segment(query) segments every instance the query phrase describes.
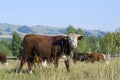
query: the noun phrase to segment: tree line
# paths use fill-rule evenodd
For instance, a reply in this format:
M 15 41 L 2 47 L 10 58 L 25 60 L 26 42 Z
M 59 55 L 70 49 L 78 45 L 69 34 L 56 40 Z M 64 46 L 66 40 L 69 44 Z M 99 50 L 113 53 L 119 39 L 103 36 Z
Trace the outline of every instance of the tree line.
M 2 52 L 6 54 L 6 56 L 7 56 L 14 57 L 12 56 L 19 58 L 22 54 L 23 48 L 22 43 L 22 39 L 18 33 L 17 32 L 13 32 L 12 39 L 13 40 L 1 39 L 0 42 L 0 52 Z
M 104 35 L 106 36 L 101 37 L 91 36 L 87 36 L 84 31 L 85 30 L 80 29 L 82 28 L 75 29 L 74 26 L 70 25 L 69 26 L 67 29 L 66 35 L 67 34 L 72 33 L 76 33 L 84 36 L 83 39 L 78 42 L 78 47 L 75 49 L 73 50 L 80 52 L 84 52 L 92 54 L 90 53 L 95 52 L 100 52 L 105 54 L 109 54 L 113 55 L 120 54 L 120 29 L 116 30 L 118 31 L 112 32 L 108 32 Z
M 70 25 L 69 25 L 67 29 L 66 34 L 73 33 L 75 33 L 79 35 L 83 35 L 84 36 L 83 39 L 78 42 L 78 47 L 75 49 L 73 50 L 77 52 L 87 53 L 91 54 L 93 52 L 100 52 L 106 54 L 110 54 L 114 55 L 116 54 L 120 54 L 120 29 L 116 30 L 118 31 L 112 32 L 108 32 L 104 35 L 106 36 L 101 37 L 91 36 L 87 36 L 84 31 L 85 30 L 80 29 L 82 28 L 75 29 L 74 26 Z M 22 42 L 23 40 L 17 32 L 13 32 L 12 39 L 13 40 L 4 40 L 6 39 L 0 40 L 0 52 L 4 52 L 7 56 L 14 56 L 19 58 L 20 57 L 21 57 L 23 49 Z

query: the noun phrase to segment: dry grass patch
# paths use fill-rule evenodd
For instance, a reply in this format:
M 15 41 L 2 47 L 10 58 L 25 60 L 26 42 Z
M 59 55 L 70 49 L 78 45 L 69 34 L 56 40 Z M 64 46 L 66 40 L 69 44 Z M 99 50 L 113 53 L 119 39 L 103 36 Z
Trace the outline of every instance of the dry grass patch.
M 119 80 L 120 78 L 120 58 L 110 59 L 110 63 L 109 65 L 103 64 L 102 64 L 99 62 L 91 63 L 77 62 L 75 65 L 71 60 L 70 65 L 70 71 L 71 72 L 67 73 L 64 63 L 59 63 L 59 64 L 58 68 L 56 72 L 54 70 L 54 65 L 52 64 L 48 65 L 48 67 L 44 70 L 41 69 L 41 67 L 33 67 L 33 74 L 31 75 L 29 75 L 27 67 L 27 65 L 24 65 L 24 69 L 23 67 L 24 73 L 22 74 L 15 73 L 15 70 L 18 69 L 19 65 L 20 65 L 20 61 L 9 61 L 9 65 L 7 66 L 0 64 L 0 80 Z

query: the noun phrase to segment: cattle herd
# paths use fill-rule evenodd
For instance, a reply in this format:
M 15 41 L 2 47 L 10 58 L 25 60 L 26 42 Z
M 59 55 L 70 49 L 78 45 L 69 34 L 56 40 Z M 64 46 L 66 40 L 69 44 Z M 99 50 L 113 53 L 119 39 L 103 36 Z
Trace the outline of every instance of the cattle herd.
M 86 53 L 79 53 L 73 52 L 73 62 L 76 63 L 77 61 L 81 61 L 94 63 L 96 61 L 100 61 L 101 63 L 106 62 L 104 63 L 108 64 L 108 60 L 106 56 L 102 53 L 95 52 L 90 54 Z
M 28 66 L 28 70 L 31 75 L 32 73 L 32 68 L 35 63 L 40 64 L 41 64 L 43 69 L 44 68 L 47 66 L 47 63 L 53 62 L 55 67 L 55 71 L 57 69 L 59 60 L 65 61 L 64 62 L 68 73 L 70 71 L 69 66 L 71 51 L 75 48 L 77 47 L 77 42 L 83 38 L 83 36 L 81 35 L 79 35 L 71 33 L 71 34 L 66 35 L 50 36 L 44 35 L 30 34 L 26 35 L 23 40 L 23 53 L 20 64 L 18 72 L 21 73 L 22 73 L 23 70 L 22 69 L 25 63 L 27 62 Z M 108 63 L 108 61 L 105 55 L 101 53 L 94 53 L 90 54 L 86 53 L 82 53 L 76 52 L 74 50 L 72 59 L 75 64 L 78 61 L 90 62 L 94 63 L 94 61 L 99 61 Z M 5 55 L 4 53 L 0 53 L 0 60 L 2 64 L 7 64 L 7 60 Z

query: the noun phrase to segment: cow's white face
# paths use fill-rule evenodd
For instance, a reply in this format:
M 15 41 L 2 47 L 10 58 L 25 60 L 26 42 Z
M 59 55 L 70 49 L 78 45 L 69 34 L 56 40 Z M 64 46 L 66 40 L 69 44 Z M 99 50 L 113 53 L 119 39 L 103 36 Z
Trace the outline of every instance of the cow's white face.
M 76 48 L 77 46 L 78 40 L 82 39 L 83 36 L 81 35 L 79 35 L 71 33 L 72 34 L 68 34 L 68 36 L 70 43 L 73 48 Z

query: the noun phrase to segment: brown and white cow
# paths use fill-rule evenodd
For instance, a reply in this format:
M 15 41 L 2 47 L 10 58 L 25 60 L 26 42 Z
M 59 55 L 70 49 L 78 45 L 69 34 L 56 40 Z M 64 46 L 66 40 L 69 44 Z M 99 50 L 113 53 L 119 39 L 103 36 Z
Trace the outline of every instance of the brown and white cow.
M 105 54 L 96 52 L 94 52 L 91 54 L 93 57 L 94 61 L 106 62 L 107 65 L 109 63 Z
M 8 65 L 7 60 L 5 53 L 0 52 L 0 62 L 3 64 Z
M 74 34 L 70 34 L 66 36 L 61 36 L 63 35 L 57 36 L 53 36 L 41 35 L 29 34 L 25 36 L 23 42 L 23 49 L 24 47 L 23 55 L 21 61 L 20 67 L 19 68 L 19 72 L 23 72 L 22 71 L 23 66 L 29 57 L 32 57 L 34 51 L 38 56 L 39 56 L 42 61 L 42 62 L 46 64 L 46 60 L 50 60 L 48 59 L 53 58 L 54 60 L 54 64 L 56 69 L 58 66 L 58 61 L 61 56 L 64 55 L 68 57 L 69 56 L 72 49 L 77 47 L 77 44 L 78 40 L 82 39 L 82 36 L 80 35 Z M 32 66 L 33 66 L 32 62 L 29 62 L 28 60 L 28 68 L 30 73 L 32 73 Z M 69 61 L 67 58 L 65 61 L 65 66 L 66 64 L 67 71 L 69 71 Z

